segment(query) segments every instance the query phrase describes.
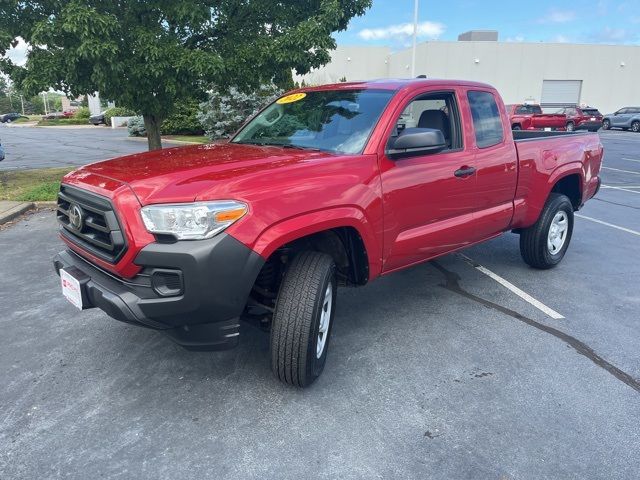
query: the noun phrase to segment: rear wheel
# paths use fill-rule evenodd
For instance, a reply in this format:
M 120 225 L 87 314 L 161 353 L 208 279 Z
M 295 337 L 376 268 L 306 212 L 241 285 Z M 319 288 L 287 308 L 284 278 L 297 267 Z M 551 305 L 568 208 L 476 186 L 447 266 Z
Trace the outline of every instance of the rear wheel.
M 640 121 L 634 121 L 631 126 L 631 130 L 634 132 L 640 132 Z
M 512 125 L 512 130 L 521 130 L 521 129 L 520 125 L 514 125 L 513 127 Z
M 529 265 L 535 268 L 544 269 L 552 268 L 560 262 L 564 256 L 569 245 L 573 228 L 574 218 L 573 205 L 567 196 L 557 193 L 551 193 L 547 202 L 537 222 L 532 226 L 522 230 L 520 238 L 520 249 L 523 260 Z
M 572 132 L 575 131 L 575 126 L 573 122 L 568 122 L 566 125 L 566 131 Z
M 308 386 L 316 380 L 322 372 L 325 364 L 335 308 L 335 301 L 337 290 L 334 261 L 331 256 L 320 252 L 306 251 L 297 255 L 291 263 L 284 277 L 280 288 L 272 321 L 271 334 L 271 367 L 275 376 L 284 383 L 300 387 Z
M 611 127 L 610 120 L 606 119 L 603 122 L 602 126 L 603 130 L 609 130 Z

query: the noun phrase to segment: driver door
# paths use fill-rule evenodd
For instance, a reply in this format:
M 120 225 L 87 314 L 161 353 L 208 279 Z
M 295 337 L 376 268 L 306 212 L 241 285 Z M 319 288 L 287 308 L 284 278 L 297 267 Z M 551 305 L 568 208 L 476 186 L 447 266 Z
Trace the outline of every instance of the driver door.
M 466 102 L 464 96 L 455 91 L 425 92 L 405 102 L 395 127 L 388 140 L 387 145 L 406 128 L 434 128 L 442 130 L 447 144 L 445 149 L 436 153 L 419 153 L 393 159 L 385 152 L 381 159 L 381 179 L 384 202 L 384 227 L 383 274 L 414 264 L 419 263 L 446 252 L 460 248 L 473 238 L 473 225 L 472 218 L 475 202 L 476 180 L 474 160 L 464 149 L 460 101 Z

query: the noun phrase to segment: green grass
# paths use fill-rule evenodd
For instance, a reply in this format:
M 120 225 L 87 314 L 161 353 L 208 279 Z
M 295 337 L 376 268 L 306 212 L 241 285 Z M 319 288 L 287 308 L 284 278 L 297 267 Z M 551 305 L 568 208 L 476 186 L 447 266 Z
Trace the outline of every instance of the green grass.
M 62 176 L 72 170 L 72 168 L 54 168 L 52 169 L 47 169 L 16 171 L 0 171 L 0 200 L 29 201 L 55 201 Z
M 39 116 L 30 116 L 26 117 L 21 117 L 12 122 L 17 124 L 26 123 L 37 121 L 42 117 Z
M 161 137 L 165 140 L 174 140 L 186 142 L 189 142 L 205 144 L 211 142 L 206 136 L 194 135 L 168 135 Z
M 40 120 L 37 125 L 40 126 L 57 126 L 80 125 L 89 125 L 88 119 L 63 118 L 65 119 L 52 119 Z

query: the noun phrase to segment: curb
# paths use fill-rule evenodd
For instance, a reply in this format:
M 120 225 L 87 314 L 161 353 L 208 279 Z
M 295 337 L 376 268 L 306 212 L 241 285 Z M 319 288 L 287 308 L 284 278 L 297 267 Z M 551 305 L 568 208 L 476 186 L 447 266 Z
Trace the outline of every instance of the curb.
M 0 225 L 4 224 L 31 210 L 37 206 L 32 202 L 24 202 L 17 205 L 7 210 L 0 213 Z

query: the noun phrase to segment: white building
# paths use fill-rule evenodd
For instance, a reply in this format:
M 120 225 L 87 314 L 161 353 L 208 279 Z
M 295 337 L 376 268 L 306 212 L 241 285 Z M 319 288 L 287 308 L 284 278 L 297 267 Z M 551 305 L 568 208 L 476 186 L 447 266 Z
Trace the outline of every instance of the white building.
M 599 108 L 602 113 L 610 113 L 622 107 L 640 105 L 640 46 L 482 41 L 436 41 L 417 44 L 415 75 L 423 74 L 430 78 L 463 79 L 489 83 L 498 89 L 507 103 L 540 103 L 544 106 L 553 107 L 559 105 L 589 105 Z M 411 76 L 411 48 L 394 52 L 388 47 L 359 46 L 342 46 L 333 51 L 331 63 L 296 80 L 304 79 L 307 84 L 337 83 L 343 77 L 350 81 L 378 78 L 405 78 Z M 468 32 L 465 38 L 474 38 L 473 32 Z

